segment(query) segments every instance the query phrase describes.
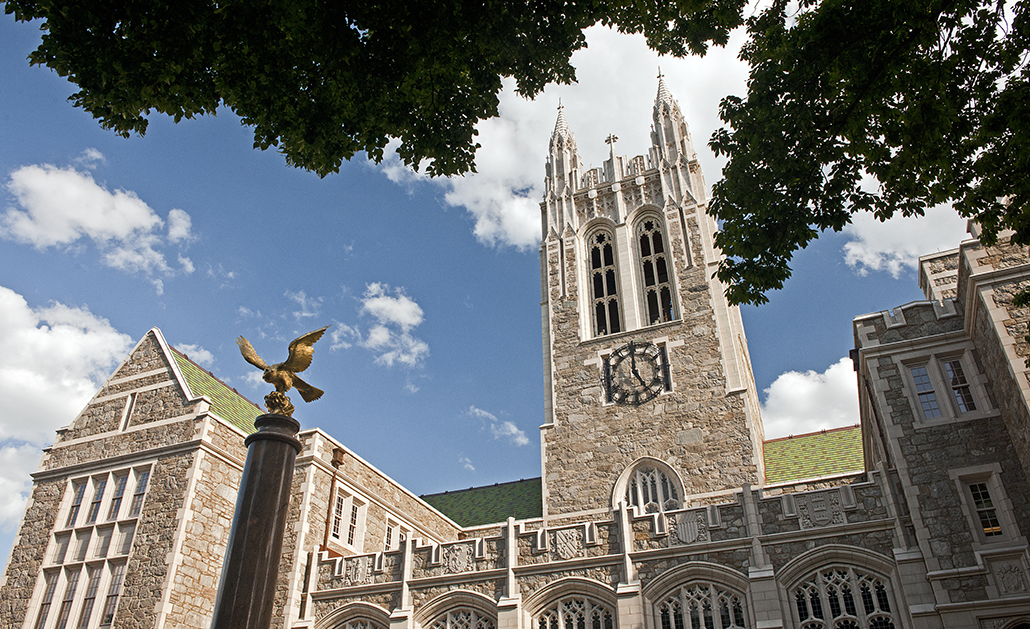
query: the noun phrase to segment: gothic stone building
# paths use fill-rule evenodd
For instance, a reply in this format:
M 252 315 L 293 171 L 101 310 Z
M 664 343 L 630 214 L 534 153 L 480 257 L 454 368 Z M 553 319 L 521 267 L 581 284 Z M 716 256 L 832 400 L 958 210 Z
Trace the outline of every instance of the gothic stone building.
M 283 629 L 807 629 L 1026 628 L 1030 622 L 1028 471 L 1030 467 L 1030 388 L 1025 361 L 1028 311 L 1012 304 L 1015 291 L 1030 285 L 1030 259 L 1025 248 L 966 240 L 957 249 L 923 258 L 919 277 L 927 299 L 854 320 L 855 362 L 860 394 L 861 428 L 765 443 L 741 316 L 712 275 L 720 256 L 711 239 L 718 226 L 706 212 L 706 186 L 680 107 L 660 81 L 649 154 L 628 159 L 613 152 L 601 168 L 586 169 L 561 111 L 550 143 L 540 245 L 545 388 L 541 478 L 418 498 L 320 429 L 303 431 L 279 576 L 274 626 Z M 262 411 L 176 351 L 156 328 L 148 332 L 78 417 L 58 433 L 34 477 L 32 493 L 0 586 L 0 626 L 27 629 L 209 628 L 252 419 Z

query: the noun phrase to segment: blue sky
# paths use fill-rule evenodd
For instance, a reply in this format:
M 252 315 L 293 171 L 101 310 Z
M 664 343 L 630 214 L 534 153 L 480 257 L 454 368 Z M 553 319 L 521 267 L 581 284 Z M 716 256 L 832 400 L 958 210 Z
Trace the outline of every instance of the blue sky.
M 482 124 L 477 176 L 429 181 L 390 161 L 378 166 L 358 158 L 327 179 L 287 167 L 281 155 L 252 149 L 252 135 L 230 112 L 178 124 L 153 116 L 147 135 L 123 140 L 65 101 L 74 87 L 45 68 L 30 68 L 24 58 L 37 45 L 38 29 L 2 16 L 0 31 L 0 398 L 0 562 L 6 560 L 42 448 L 52 442 L 54 429 L 69 423 L 139 338 L 156 325 L 170 342 L 253 400 L 268 389 L 240 356 L 233 339 L 242 333 L 269 362 L 282 360 L 289 339 L 330 323 L 305 379 L 327 393 L 294 413 L 305 427 L 321 427 L 416 493 L 431 493 L 540 475 L 538 427 L 543 416 L 538 257 L 539 204 L 546 148 L 560 98 L 585 162 L 596 167 L 606 156 L 605 135 L 617 134 L 619 154 L 645 153 L 658 65 L 684 111 L 710 185 L 722 167 L 706 147 L 722 95 L 742 92 L 747 70 L 735 59 L 738 41 L 704 59 L 660 60 L 637 38 L 591 28 L 588 51 L 577 53 L 578 85 L 550 88 L 534 102 L 503 94 L 500 118 Z M 743 312 L 769 437 L 794 434 L 857 421 L 853 373 L 846 362 L 854 316 L 920 299 L 913 266 L 916 254 L 955 246 L 963 236 L 963 223 L 945 209 L 926 219 L 882 225 L 864 217 L 842 233 L 828 235 L 796 258 L 794 278 L 764 306 Z

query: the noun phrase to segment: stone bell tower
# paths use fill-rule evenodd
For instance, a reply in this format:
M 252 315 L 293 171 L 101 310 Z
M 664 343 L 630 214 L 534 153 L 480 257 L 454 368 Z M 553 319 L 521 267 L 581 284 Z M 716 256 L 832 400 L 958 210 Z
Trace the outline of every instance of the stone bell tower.
M 545 385 L 545 422 L 541 429 L 544 513 L 547 519 L 610 507 L 625 500 L 647 511 L 675 509 L 690 497 L 761 482 L 763 429 L 739 308 L 727 304 L 722 284 L 712 277 L 721 255 L 712 245 L 717 223 L 707 213 L 706 185 L 682 112 L 660 76 L 653 112 L 652 145 L 647 155 L 629 158 L 615 154 L 614 137 L 609 135 L 610 157 L 600 168 L 585 169 L 561 107 L 550 143 L 541 216 L 542 315 Z

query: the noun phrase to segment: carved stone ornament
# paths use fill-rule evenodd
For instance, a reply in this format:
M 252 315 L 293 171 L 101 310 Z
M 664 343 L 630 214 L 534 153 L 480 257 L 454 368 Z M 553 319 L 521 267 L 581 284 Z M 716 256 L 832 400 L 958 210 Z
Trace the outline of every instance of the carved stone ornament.
M 680 514 L 670 518 L 670 530 L 673 544 L 689 544 L 697 542 L 704 542 L 709 540 L 707 521 L 703 512 L 695 512 Z
M 995 573 L 997 580 L 1000 594 L 1007 595 L 1025 593 L 1027 589 L 1023 575 L 1023 571 L 1017 563 L 1011 561 L 1007 561 L 998 565 L 995 569 Z
M 795 499 L 799 515 L 800 525 L 802 529 L 821 527 L 833 524 L 840 524 L 844 522 L 844 514 L 840 504 L 840 497 L 838 491 L 815 494 L 798 495 Z
M 574 558 L 579 555 L 582 547 L 582 531 L 576 527 L 572 529 L 562 529 L 555 532 L 554 537 L 554 550 L 558 557 L 565 560 Z
M 372 560 L 372 556 L 364 556 L 346 560 L 346 570 L 345 579 L 348 586 L 359 585 L 371 583 L 373 579 Z
M 459 573 L 468 571 L 472 569 L 473 559 L 473 549 L 471 544 L 462 544 L 445 547 L 444 552 L 444 568 L 447 573 Z

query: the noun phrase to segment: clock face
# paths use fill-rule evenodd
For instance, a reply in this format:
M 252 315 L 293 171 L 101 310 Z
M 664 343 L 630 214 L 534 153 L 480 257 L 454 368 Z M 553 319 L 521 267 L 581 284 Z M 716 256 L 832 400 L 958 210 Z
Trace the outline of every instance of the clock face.
M 631 342 L 617 349 L 605 362 L 604 381 L 608 401 L 623 405 L 638 405 L 653 399 L 663 391 L 665 381 L 661 349 L 650 343 Z

